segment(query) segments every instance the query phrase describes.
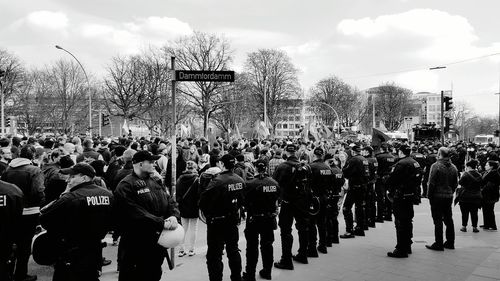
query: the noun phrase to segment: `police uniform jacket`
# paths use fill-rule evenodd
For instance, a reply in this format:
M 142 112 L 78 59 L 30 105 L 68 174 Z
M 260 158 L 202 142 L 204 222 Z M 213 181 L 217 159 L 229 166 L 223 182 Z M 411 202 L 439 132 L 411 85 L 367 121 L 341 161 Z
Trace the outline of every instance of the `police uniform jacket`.
M 273 216 L 277 215 L 277 201 L 280 195 L 280 188 L 278 182 L 273 179 L 266 174 L 262 175 L 262 173 L 252 180 L 248 181 L 246 186 L 244 190 L 244 205 L 247 211 L 249 217 L 254 215 L 261 216 Z
M 426 159 L 425 155 L 421 154 L 422 153 L 414 152 L 416 153 L 412 153 L 410 156 L 414 159 L 419 163 L 420 167 L 424 168 L 426 163 Z
M 345 179 L 340 168 L 336 167 L 332 167 L 332 172 L 334 176 L 333 184 L 332 188 L 333 186 L 332 193 L 331 191 L 330 195 L 335 196 L 340 196 L 341 190 L 343 186 L 345 183 Z
M 164 220 L 172 216 L 179 218 L 179 212 L 176 204 L 161 183 L 149 176 L 142 178 L 138 176 L 134 171 L 124 178 L 118 185 L 114 193 L 116 202 L 116 210 L 118 218 L 118 226 L 123 232 L 123 237 L 132 241 L 140 242 L 144 247 L 156 245 L 159 237 L 164 227 Z
M 21 219 L 23 208 L 23 193 L 17 186 L 0 180 L 0 252 L 0 257 L 5 257 L 4 254 L 10 252 L 10 246 L 19 233 L 19 223 Z
M 111 230 L 113 225 L 112 209 L 113 201 L 113 196 L 111 192 L 90 182 L 85 182 L 74 187 L 68 192 L 61 195 L 61 197 L 44 207 L 41 211 L 40 221 L 42 226 L 52 235 L 59 238 L 64 239 L 66 246 L 71 247 L 99 246 L 101 241 L 109 230 Z
M 376 158 L 374 157 L 368 157 L 365 159 L 367 159 L 369 166 L 369 183 L 375 183 L 375 182 L 377 178 L 378 166 L 378 162 Z
M 230 171 L 224 171 L 219 174 L 212 180 L 204 191 L 200 195 L 199 207 L 207 219 L 213 219 L 217 218 L 224 219 L 230 219 L 239 220 L 239 211 L 243 203 L 243 190 L 245 186 L 245 181 L 239 176 Z
M 417 161 L 410 157 L 404 157 L 399 160 L 393 168 L 393 170 L 387 179 L 387 184 L 389 188 L 394 195 L 394 199 L 401 199 L 405 196 L 410 196 L 412 200 L 414 196 L 420 183 L 421 175 L 421 168 Z
M 384 152 L 376 155 L 377 163 L 378 163 L 378 167 L 377 172 L 378 170 L 378 176 L 381 178 L 390 174 L 392 166 L 396 163 L 396 157 L 390 153 L 386 152 Z
M 311 179 L 311 186 L 314 193 L 317 196 L 324 199 L 328 196 L 329 190 L 332 189 L 334 181 L 334 175 L 330 167 L 325 163 L 321 160 L 314 160 L 310 165 L 312 174 Z
M 368 183 L 369 171 L 369 164 L 367 159 L 360 155 L 357 155 L 352 157 L 347 161 L 346 165 L 342 170 L 345 178 L 349 179 L 349 186 L 363 185 Z
M 273 177 L 278 183 L 281 189 L 280 199 L 287 202 L 295 202 L 301 199 L 298 191 L 295 186 L 293 182 L 293 175 L 295 167 L 299 163 L 298 159 L 295 155 L 291 155 L 293 156 L 288 157 L 286 161 L 280 164 L 276 169 L 274 173 Z

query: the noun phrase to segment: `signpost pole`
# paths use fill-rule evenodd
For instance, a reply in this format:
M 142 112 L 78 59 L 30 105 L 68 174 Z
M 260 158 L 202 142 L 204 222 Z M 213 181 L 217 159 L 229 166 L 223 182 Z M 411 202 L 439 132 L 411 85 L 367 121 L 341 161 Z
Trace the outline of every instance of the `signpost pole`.
M 177 157 L 176 132 L 176 88 L 175 57 L 171 56 L 171 60 L 172 78 L 171 82 L 172 106 L 172 126 L 171 149 L 171 168 L 172 166 L 171 173 L 171 196 L 175 201 L 176 195 L 176 161 Z M 172 264 L 175 268 L 175 248 L 171 248 L 170 252 L 170 256 Z

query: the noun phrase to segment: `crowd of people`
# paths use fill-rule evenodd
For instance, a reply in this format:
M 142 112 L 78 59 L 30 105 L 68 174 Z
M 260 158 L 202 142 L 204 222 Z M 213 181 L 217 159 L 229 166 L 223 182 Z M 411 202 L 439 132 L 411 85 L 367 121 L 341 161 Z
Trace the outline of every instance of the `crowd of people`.
M 181 224 L 186 232 L 176 254 L 180 257 L 197 255 L 195 245 L 199 220 L 207 224 L 207 267 L 209 280 L 222 280 L 224 249 L 228 259 L 232 280 L 255 280 L 260 245 L 262 268 L 258 273 L 261 278 L 271 280 L 273 267 L 284 270 L 294 270 L 294 262 L 307 264 L 309 258 L 317 258 L 340 240 L 365 236 L 367 231 L 380 223 L 394 220 L 396 231 L 396 247 L 386 254 L 390 257 L 405 258 L 412 254 L 413 206 L 428 198 L 435 227 L 435 242 L 425 247 L 438 251 L 455 248 L 455 232 L 452 214 L 452 204 L 459 204 L 462 215 L 461 231 L 466 232 L 470 215 L 472 232 L 478 233 L 478 210 L 482 208 L 484 230 L 497 231 L 494 210 L 495 203 L 499 200 L 500 173 L 498 148 L 492 143 L 484 147 L 464 142 L 442 144 L 438 142 L 389 142 L 373 148 L 369 143 L 339 140 L 309 141 L 287 139 L 283 140 L 243 140 L 228 141 L 220 138 L 210 143 L 205 139 L 179 139 L 175 147 L 160 138 L 132 138 L 97 139 L 60 136 L 55 138 L 25 138 L 11 137 L 0 139 L 0 216 L 2 223 L 0 230 L 0 280 L 37 280 L 28 270 L 32 239 L 43 228 L 54 242 L 54 280 L 98 280 L 102 267 L 112 263 L 102 257 L 102 240 L 107 233 L 112 233 L 113 245 L 118 246 L 117 267 L 120 280 L 161 280 L 162 264 L 169 251 L 156 243 L 162 231 L 175 229 Z M 245 220 L 246 263 L 243 267 L 238 244 L 239 236 L 238 227 Z M 281 243 L 281 257 L 274 262 L 274 231 L 279 228 Z M 294 222 L 298 233 L 298 251 L 294 256 L 292 229 Z M 346 228 L 340 235 L 338 217 L 342 210 Z M 176 174 L 172 177 L 172 148 L 176 151 Z

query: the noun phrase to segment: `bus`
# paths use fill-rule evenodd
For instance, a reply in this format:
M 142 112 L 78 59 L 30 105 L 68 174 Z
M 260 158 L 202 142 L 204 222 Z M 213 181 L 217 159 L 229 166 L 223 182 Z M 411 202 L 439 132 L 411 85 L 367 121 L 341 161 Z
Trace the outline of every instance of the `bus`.
M 494 137 L 493 135 L 489 135 L 479 134 L 481 135 L 476 135 L 474 138 L 474 142 L 475 144 L 486 145 L 494 142 Z

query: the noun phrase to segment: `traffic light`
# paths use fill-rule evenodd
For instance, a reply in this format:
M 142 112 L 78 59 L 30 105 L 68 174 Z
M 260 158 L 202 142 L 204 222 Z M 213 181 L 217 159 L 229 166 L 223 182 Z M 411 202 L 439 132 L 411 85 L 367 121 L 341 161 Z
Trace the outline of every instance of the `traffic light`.
M 102 119 L 101 118 L 102 122 L 102 126 L 106 126 L 110 124 L 110 116 L 108 114 L 104 114 L 104 112 L 101 117 Z
M 452 97 L 446 96 L 445 98 L 444 96 L 445 110 L 446 111 L 448 111 L 452 109 L 453 108 L 453 104 Z
M 445 117 L 444 133 L 445 132 L 451 131 L 449 130 L 453 128 L 453 125 L 450 117 Z
M 6 127 L 10 127 L 10 123 L 11 121 L 10 117 L 7 117 L 6 120 L 5 125 Z
M 500 130 L 495 130 L 494 132 L 494 136 L 497 137 L 499 137 L 500 135 Z

